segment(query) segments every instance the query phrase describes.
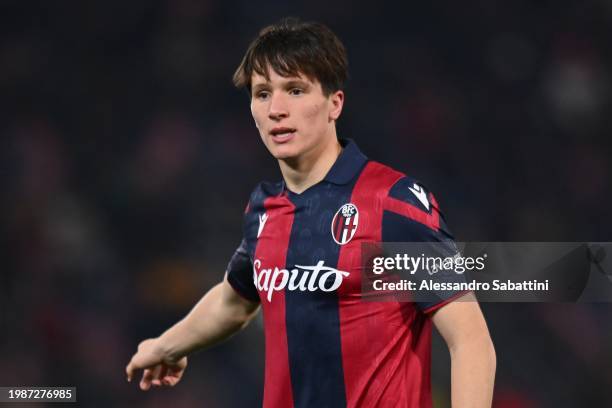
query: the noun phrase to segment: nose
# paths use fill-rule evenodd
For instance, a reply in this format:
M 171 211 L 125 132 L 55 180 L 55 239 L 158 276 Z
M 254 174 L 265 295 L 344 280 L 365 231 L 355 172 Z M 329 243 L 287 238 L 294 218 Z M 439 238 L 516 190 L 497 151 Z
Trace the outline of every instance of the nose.
M 270 97 L 269 112 L 269 118 L 277 121 L 281 119 L 289 117 L 289 113 L 285 97 L 280 93 L 273 93 Z

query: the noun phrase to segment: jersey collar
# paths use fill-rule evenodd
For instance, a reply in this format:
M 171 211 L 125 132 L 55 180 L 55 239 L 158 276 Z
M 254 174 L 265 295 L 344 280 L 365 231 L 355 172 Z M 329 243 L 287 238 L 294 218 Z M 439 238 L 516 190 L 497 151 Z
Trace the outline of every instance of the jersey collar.
M 368 159 L 360 150 L 352 139 L 340 139 L 339 141 L 343 149 L 336 161 L 326 176 L 324 180 L 336 184 L 341 185 L 349 183 L 359 172 L 364 166 Z

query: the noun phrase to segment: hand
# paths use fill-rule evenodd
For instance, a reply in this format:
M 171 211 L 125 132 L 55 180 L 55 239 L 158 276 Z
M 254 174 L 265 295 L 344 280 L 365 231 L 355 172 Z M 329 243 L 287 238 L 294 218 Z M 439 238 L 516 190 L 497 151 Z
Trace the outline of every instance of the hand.
M 158 339 L 147 339 L 140 343 L 136 352 L 126 367 L 127 381 L 131 382 L 135 372 L 142 369 L 144 370 L 142 378 L 139 385 L 142 390 L 146 391 L 152 386 L 174 386 L 180 381 L 187 365 L 187 358 L 183 357 L 177 361 L 173 361 L 164 355 Z

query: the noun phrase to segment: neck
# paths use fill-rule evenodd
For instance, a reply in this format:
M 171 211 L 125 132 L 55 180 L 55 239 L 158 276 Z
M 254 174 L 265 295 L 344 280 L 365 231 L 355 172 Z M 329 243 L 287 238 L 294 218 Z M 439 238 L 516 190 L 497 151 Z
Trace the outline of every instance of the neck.
M 316 147 L 312 151 L 306 152 L 298 158 L 283 160 L 279 160 L 279 166 L 287 187 L 291 191 L 299 194 L 324 179 L 343 149 L 335 136 L 325 145 Z

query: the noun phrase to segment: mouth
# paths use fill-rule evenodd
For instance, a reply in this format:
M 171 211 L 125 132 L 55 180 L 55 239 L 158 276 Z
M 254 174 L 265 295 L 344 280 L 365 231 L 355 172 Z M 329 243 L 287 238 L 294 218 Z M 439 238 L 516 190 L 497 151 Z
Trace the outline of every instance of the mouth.
M 276 143 L 285 143 L 292 139 L 295 135 L 297 129 L 285 127 L 277 127 L 272 129 L 269 133 L 272 139 Z

